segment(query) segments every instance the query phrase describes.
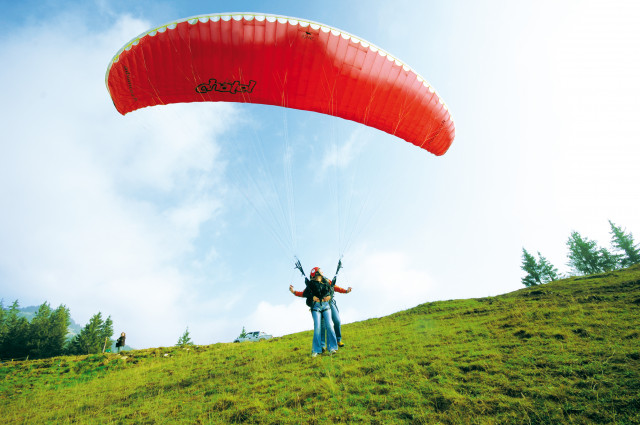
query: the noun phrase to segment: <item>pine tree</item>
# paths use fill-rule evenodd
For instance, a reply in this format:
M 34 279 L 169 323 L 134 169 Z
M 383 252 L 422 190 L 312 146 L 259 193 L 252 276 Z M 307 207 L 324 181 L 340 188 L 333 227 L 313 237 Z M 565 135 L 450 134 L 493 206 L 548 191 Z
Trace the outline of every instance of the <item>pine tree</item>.
M 49 304 L 46 302 L 39 307 L 30 323 L 29 324 L 28 329 L 27 344 L 30 358 L 40 358 L 47 357 L 47 340 L 50 325 L 49 320 L 52 311 Z
M 66 340 L 71 319 L 69 310 L 65 305 L 60 305 L 58 308 L 52 311 L 49 317 L 49 322 L 48 326 L 49 332 L 44 346 L 47 357 L 50 357 L 62 355 L 64 351 Z
M 2 343 L 0 350 L 2 358 L 7 359 L 14 359 L 25 358 L 28 356 L 27 337 L 29 324 L 26 318 L 19 315 L 19 304 L 16 299 L 5 316 L 4 325 L 4 334 L 2 338 Z
M 6 317 L 7 313 L 5 309 L 4 308 L 4 300 L 0 299 L 0 342 L 5 331 L 6 321 Z
M 523 247 L 523 263 L 521 267 L 527 274 L 523 279 L 522 277 L 522 283 L 527 287 L 538 285 L 542 283 L 542 278 L 541 278 L 535 258 Z
M 559 279 L 558 270 L 544 257 L 538 251 L 538 267 L 543 283 L 546 283 L 557 280 Z
M 103 350 L 107 347 L 111 347 L 115 341 L 110 338 L 114 334 L 113 327 L 113 321 L 109 315 L 106 320 L 105 320 L 101 329 L 101 334 L 100 336 L 103 343 L 101 350 Z
M 527 251 L 523 247 L 523 263 L 521 267 L 527 274 L 522 280 L 523 284 L 528 287 L 550 282 L 558 279 L 558 271 L 549 261 L 538 252 L 538 261 Z
M 4 336 L 7 331 L 7 312 L 4 308 L 3 300 L 0 300 L 0 354 L 2 351 Z
M 620 255 L 614 254 L 609 251 L 605 248 L 600 248 L 599 253 L 599 263 L 601 268 L 603 272 L 606 271 L 610 271 L 619 268 L 621 257 Z
M 609 223 L 611 227 L 612 243 L 613 247 L 620 252 L 619 258 L 621 267 L 625 268 L 631 266 L 631 265 L 640 263 L 640 249 L 638 245 L 634 244 L 633 234 L 627 232 L 614 224 L 610 219 Z
M 101 313 L 99 312 L 91 318 L 89 322 L 73 340 L 69 343 L 68 350 L 68 354 L 84 354 L 101 353 L 105 344 L 105 340 L 107 341 L 106 346 L 111 346 L 113 342 L 109 339 L 113 334 L 113 326 L 110 316 L 103 322 Z
M 187 327 L 184 333 L 179 339 L 176 345 L 176 346 L 181 347 L 185 347 L 189 346 L 194 345 L 191 339 L 189 334 L 188 327 Z
M 618 263 L 618 259 L 616 255 L 612 254 L 604 248 L 598 247 L 596 242 L 582 237 L 578 232 L 574 231 L 568 240 L 567 245 L 569 249 L 569 261 L 568 265 L 574 269 L 578 274 L 592 274 L 604 272 L 612 270 L 616 268 Z

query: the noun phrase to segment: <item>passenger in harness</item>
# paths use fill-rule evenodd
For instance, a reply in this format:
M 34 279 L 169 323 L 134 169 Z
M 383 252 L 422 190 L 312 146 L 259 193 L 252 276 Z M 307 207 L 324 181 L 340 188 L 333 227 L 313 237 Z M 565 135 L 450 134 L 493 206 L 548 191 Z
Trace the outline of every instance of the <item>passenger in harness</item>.
M 332 315 L 333 326 L 337 341 L 337 345 L 341 348 L 345 345 L 342 341 L 341 326 L 341 322 L 337 305 L 334 295 L 335 292 L 344 293 L 350 293 L 352 289 L 351 287 L 344 289 L 336 285 L 337 279 L 336 275 L 333 280 L 329 282 L 331 288 L 331 292 L 332 298 L 330 304 Z M 325 344 L 325 335 L 323 332 L 322 337 L 322 341 L 323 347 Z
M 323 276 L 323 280 L 330 285 L 332 298 L 330 302 L 331 311 L 334 331 L 337 339 L 337 344 L 339 348 L 344 347 L 345 344 L 342 341 L 341 326 L 341 322 L 337 305 L 334 295 L 335 292 L 344 293 L 350 293 L 353 289 L 350 287 L 344 289 L 336 285 L 337 280 L 337 276 L 342 266 L 341 260 L 340 260 L 333 280 L 329 280 Z M 326 331 L 324 319 L 322 319 L 321 342 L 323 352 L 326 352 Z M 300 297 L 304 297 L 304 291 L 295 291 L 292 284 L 290 286 L 289 291 L 296 296 Z M 295 267 L 298 268 L 304 276 L 304 272 L 298 260 Z M 308 287 L 309 281 L 305 276 L 305 285 Z
M 332 289 L 330 281 L 323 276 L 319 267 L 315 267 L 311 271 L 309 280 L 305 278 L 306 287 L 302 294 L 307 300 L 307 304 L 310 308 L 314 324 L 314 333 L 312 345 L 312 358 L 322 353 L 323 345 L 321 339 L 321 335 L 323 330 L 322 319 L 328 325 L 332 323 L 331 310 Z M 338 348 L 336 336 L 334 329 L 330 326 L 326 326 L 328 347 L 330 355 L 336 353 Z M 291 285 L 289 290 L 295 294 Z

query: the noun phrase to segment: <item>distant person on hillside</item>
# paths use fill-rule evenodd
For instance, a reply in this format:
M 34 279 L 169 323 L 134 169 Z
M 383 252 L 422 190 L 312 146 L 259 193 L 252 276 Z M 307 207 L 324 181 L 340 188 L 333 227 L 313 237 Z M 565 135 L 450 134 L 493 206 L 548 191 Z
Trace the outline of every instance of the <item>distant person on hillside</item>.
M 339 315 L 339 310 L 334 295 L 335 292 L 344 293 L 350 293 L 353 289 L 350 287 L 344 289 L 336 285 L 337 277 L 332 280 L 328 280 L 327 278 L 323 277 L 324 280 L 329 282 L 331 287 L 331 294 L 332 298 L 330 302 L 331 313 L 333 325 L 338 347 L 342 347 L 345 345 L 342 341 L 341 328 L 341 321 Z M 324 352 L 324 347 L 326 347 L 326 332 L 324 318 L 322 321 L 321 342 Z M 293 285 L 290 285 L 290 292 L 299 297 L 304 297 L 303 291 L 294 291 Z M 305 278 L 306 285 L 308 285 L 308 279 Z
M 125 332 L 122 332 L 116 343 L 116 347 L 118 351 L 119 354 L 121 349 L 122 348 L 125 346 L 125 342 L 126 336 Z
M 326 324 L 332 323 L 331 308 L 332 290 L 330 281 L 323 276 L 319 267 L 315 267 L 310 271 L 311 280 L 305 279 L 307 286 L 301 295 L 307 299 L 307 304 L 310 308 L 314 324 L 314 334 L 312 344 L 312 358 L 322 353 L 323 345 L 321 339 L 322 327 L 322 318 Z M 330 326 L 326 326 L 328 347 L 330 355 L 336 353 L 338 348 L 336 336 L 334 329 Z M 289 290 L 295 294 L 292 284 Z

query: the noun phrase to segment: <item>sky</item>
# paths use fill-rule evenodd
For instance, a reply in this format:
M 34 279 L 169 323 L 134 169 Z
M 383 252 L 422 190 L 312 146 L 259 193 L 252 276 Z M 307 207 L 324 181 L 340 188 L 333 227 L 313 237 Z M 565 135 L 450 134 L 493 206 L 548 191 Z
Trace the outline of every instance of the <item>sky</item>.
M 566 243 L 572 230 L 609 248 L 609 219 L 640 238 L 640 202 L 636 187 L 640 179 L 637 114 L 640 110 L 640 6 L 634 1 L 480 1 L 327 1 L 323 2 L 275 1 L 40 1 L 2 2 L 0 6 L 0 233 L 0 296 L 4 304 L 68 306 L 75 321 L 84 325 L 97 311 L 113 319 L 115 333 L 126 332 L 128 345 L 138 348 L 174 345 L 187 328 L 196 345 L 232 341 L 243 329 L 263 331 L 278 336 L 313 328 L 305 301 L 288 293 L 289 284 L 302 291 L 305 283 L 293 266 L 296 254 L 307 271 L 319 265 L 330 277 L 343 254 L 338 286 L 354 288 L 350 294 L 336 294 L 343 324 L 382 316 L 427 302 L 498 295 L 522 288 L 522 248 L 542 254 L 563 273 L 569 273 Z M 170 105 L 143 109 L 122 117 L 114 108 L 104 82 L 109 61 L 124 44 L 146 30 L 184 17 L 223 12 L 261 12 L 308 19 L 350 32 L 391 53 L 420 73 L 440 94 L 453 114 L 457 137 L 444 157 L 434 156 L 386 133 L 336 118 L 266 106 L 222 103 Z

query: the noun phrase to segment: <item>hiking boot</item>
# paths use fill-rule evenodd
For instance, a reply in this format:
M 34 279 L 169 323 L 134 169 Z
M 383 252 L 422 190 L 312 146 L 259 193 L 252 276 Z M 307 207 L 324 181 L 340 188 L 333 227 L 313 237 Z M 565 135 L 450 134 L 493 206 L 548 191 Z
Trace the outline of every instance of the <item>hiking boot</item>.
M 336 354 L 338 350 L 331 350 L 329 353 L 329 355 L 333 355 Z
M 346 345 L 342 342 L 339 342 L 337 343 L 338 347 L 343 347 Z
M 311 357 L 313 358 L 318 356 L 318 353 L 312 353 Z

